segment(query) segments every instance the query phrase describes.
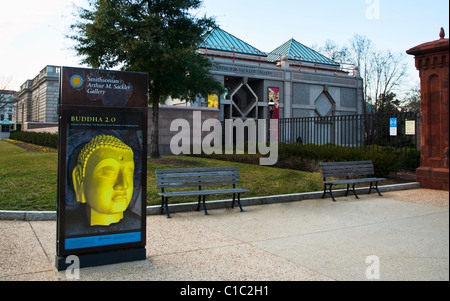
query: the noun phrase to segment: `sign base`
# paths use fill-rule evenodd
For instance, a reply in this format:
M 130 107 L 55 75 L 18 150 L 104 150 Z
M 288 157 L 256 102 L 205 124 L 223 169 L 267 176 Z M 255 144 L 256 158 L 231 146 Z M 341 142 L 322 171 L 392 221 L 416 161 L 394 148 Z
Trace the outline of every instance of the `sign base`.
M 105 252 L 93 253 L 81 255 L 77 255 L 79 262 L 79 268 L 93 267 L 98 266 L 114 264 L 128 262 L 146 260 L 146 247 L 141 247 L 143 248 L 125 249 Z M 55 265 L 58 271 L 62 271 L 67 270 L 71 265 L 73 268 L 73 259 L 66 263 L 67 256 L 61 256 L 55 255 Z

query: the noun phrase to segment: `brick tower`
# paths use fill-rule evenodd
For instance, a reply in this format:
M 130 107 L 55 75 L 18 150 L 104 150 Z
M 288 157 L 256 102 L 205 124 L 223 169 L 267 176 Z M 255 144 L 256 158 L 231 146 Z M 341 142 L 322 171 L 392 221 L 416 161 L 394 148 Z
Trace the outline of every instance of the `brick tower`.
M 449 39 L 445 39 L 445 33 L 442 27 L 440 33 L 440 39 L 433 41 L 421 44 L 408 50 L 407 54 L 415 56 L 415 63 L 416 67 L 419 71 L 421 91 L 421 114 L 422 118 L 421 133 L 421 146 L 422 150 L 421 165 L 416 172 L 416 178 L 423 188 L 449 191 Z

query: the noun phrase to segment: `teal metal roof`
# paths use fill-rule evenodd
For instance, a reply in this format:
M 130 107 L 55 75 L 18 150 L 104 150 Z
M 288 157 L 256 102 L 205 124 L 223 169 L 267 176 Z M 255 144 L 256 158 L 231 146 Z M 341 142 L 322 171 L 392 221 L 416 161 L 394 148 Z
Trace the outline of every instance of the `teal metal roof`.
M 1 121 L 0 124 L 1 125 L 10 125 L 14 124 L 10 121 L 5 119 L 6 120 Z
M 221 51 L 232 52 L 242 54 L 262 56 L 266 56 L 265 53 L 239 39 L 225 31 L 219 28 L 215 28 L 217 29 L 212 30 L 210 34 L 206 36 L 203 42 L 199 47 L 208 49 Z
M 328 65 L 339 66 L 339 64 L 317 52 L 293 39 L 282 45 L 274 50 L 268 54 L 268 59 L 274 61 L 278 61 L 282 57 L 286 56 L 290 60 L 295 60 L 305 62 L 324 64 Z

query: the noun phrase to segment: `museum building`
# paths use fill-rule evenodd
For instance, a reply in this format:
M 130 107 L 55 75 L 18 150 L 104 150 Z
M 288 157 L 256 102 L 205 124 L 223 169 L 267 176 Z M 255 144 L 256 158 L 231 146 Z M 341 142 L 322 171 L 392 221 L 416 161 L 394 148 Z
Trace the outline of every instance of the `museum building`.
M 298 42 L 293 38 L 269 53 L 263 52 L 221 29 L 215 29 L 206 37 L 199 50 L 201 54 L 211 59 L 215 64 L 211 71 L 215 78 L 223 84 L 227 91 L 224 95 L 210 95 L 201 105 L 216 106 L 220 108 L 221 120 L 238 118 L 247 119 L 265 119 L 270 117 L 269 104 L 274 102 L 279 109 L 275 117 L 283 118 L 316 117 L 364 114 L 363 82 L 356 68 L 344 70 L 343 66 Z
M 269 52 L 263 52 L 218 27 L 210 32 L 199 47 L 198 52 L 212 60 L 214 64 L 211 70 L 212 75 L 227 88 L 227 92 L 222 95 L 210 95 L 206 98 L 189 104 L 169 99 L 163 107 L 180 106 L 209 107 L 219 109 L 220 120 L 233 119 L 257 119 L 280 118 L 318 117 L 364 114 L 363 82 L 356 68 L 345 69 L 342 65 L 326 57 L 293 39 Z M 59 77 L 60 67 L 48 65 L 32 80 L 27 80 L 16 94 L 17 102 L 15 106 L 14 123 L 19 124 L 23 130 L 44 124 L 56 126 L 58 118 Z
M 15 94 L 16 101 L 14 109 L 14 122 L 18 129 L 26 130 L 40 127 L 57 126 L 58 120 L 58 102 L 59 96 L 60 66 L 56 66 L 46 65 L 32 80 L 28 80 L 20 86 L 20 90 Z

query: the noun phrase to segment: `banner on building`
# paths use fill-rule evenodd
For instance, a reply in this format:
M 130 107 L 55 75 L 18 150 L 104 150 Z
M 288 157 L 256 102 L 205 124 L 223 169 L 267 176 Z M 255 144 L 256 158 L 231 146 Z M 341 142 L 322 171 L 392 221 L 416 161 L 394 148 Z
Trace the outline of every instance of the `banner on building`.
M 280 96 L 280 88 L 276 87 L 269 87 L 268 90 L 268 99 L 269 103 L 273 103 L 274 105 L 275 106 L 271 109 L 273 110 L 270 117 L 272 119 L 279 119 Z
M 207 96 L 209 97 L 208 98 L 207 100 L 209 109 L 210 108 L 214 108 L 218 109 L 219 107 L 219 96 L 216 94 L 211 94 Z

